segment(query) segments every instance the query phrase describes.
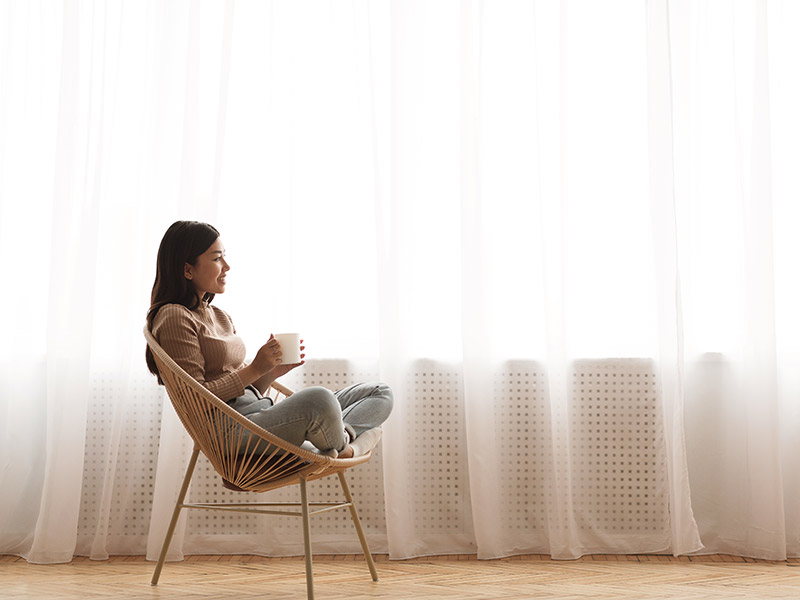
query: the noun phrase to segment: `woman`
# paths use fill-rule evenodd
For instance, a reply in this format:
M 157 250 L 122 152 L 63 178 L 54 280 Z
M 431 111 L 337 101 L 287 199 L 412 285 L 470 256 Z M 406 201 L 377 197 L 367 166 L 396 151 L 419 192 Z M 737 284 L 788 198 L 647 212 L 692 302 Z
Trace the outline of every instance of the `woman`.
M 369 449 L 369 436 L 356 440 L 362 433 L 383 423 L 391 412 L 393 401 L 392 391 L 384 384 L 357 384 L 334 393 L 322 387 L 312 387 L 299 391 L 275 405 L 263 395 L 274 381 L 304 363 L 302 353 L 300 363 L 283 365 L 280 345 L 272 335 L 249 364 L 245 362 L 245 347 L 228 314 L 211 304 L 216 294 L 224 293 L 229 266 L 225 258 L 225 250 L 217 230 L 209 224 L 193 221 L 177 221 L 167 230 L 159 247 L 156 276 L 147 317 L 148 327 L 164 350 L 193 378 L 240 413 L 261 427 L 295 445 L 307 440 L 320 450 L 342 458 L 351 457 Z M 149 370 L 161 379 L 149 348 L 145 352 Z

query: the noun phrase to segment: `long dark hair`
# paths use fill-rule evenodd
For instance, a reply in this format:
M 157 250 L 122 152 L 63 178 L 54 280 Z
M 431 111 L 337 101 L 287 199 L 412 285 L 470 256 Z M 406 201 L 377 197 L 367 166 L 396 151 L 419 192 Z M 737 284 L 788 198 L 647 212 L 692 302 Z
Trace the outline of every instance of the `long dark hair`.
M 199 256 L 205 252 L 216 240 L 219 236 L 218 230 L 209 224 L 196 221 L 177 221 L 170 226 L 163 237 L 158 250 L 156 276 L 151 295 L 151 303 L 147 316 L 147 327 L 152 331 L 153 320 L 161 307 L 167 304 L 180 304 L 191 310 L 198 308 L 201 302 L 194 286 L 184 275 L 185 263 L 195 265 Z M 148 369 L 162 382 L 150 348 L 146 347 L 146 360 Z M 215 294 L 206 293 L 202 301 L 211 302 Z

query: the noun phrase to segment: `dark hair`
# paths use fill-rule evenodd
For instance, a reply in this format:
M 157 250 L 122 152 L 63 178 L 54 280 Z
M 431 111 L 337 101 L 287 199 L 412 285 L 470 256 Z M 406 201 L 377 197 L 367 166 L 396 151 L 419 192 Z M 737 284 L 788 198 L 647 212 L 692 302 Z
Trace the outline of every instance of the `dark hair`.
M 219 237 L 219 230 L 208 224 L 196 221 L 177 221 L 170 226 L 163 237 L 158 250 L 156 276 L 151 295 L 151 303 L 147 316 L 147 328 L 152 331 L 153 320 L 161 307 L 167 304 L 180 304 L 191 310 L 198 308 L 201 302 L 194 286 L 184 275 L 185 263 L 195 265 L 199 256 L 205 252 Z M 146 360 L 148 368 L 162 383 L 151 349 L 146 347 Z M 202 301 L 211 302 L 215 294 L 206 293 Z

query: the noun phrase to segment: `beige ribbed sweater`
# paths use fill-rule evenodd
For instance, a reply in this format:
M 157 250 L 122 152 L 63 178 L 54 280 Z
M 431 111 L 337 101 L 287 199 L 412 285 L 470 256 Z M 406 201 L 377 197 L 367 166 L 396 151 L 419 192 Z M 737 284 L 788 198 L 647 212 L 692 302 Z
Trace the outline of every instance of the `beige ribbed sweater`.
M 216 307 L 204 304 L 194 311 L 178 304 L 167 304 L 160 308 L 153 321 L 152 330 L 153 335 L 169 356 L 191 376 L 222 400 L 226 401 L 244 394 L 244 386 L 236 371 L 243 366 L 246 352 L 244 343 L 238 335 L 228 314 Z

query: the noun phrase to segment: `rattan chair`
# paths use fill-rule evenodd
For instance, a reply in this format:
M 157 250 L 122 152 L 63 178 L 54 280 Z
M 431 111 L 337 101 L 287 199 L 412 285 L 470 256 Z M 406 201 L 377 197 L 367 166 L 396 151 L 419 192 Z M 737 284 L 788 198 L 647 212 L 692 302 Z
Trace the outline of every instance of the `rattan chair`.
M 339 459 L 291 444 L 261 428 L 238 413 L 197 382 L 166 354 L 146 327 L 144 333 L 172 403 L 181 421 L 194 442 L 194 447 L 152 579 L 152 586 L 157 584 L 174 530 L 182 509 L 188 508 L 301 517 L 303 524 L 307 593 L 309 600 L 314 598 L 311 543 L 310 538 L 310 516 L 348 506 L 373 581 L 379 580 L 345 475 L 343 471 L 370 460 L 371 452 L 354 458 Z M 235 491 L 262 492 L 296 484 L 300 487 L 300 503 L 184 503 L 185 498 L 199 453 L 203 453 L 220 476 L 224 487 Z M 336 474 L 338 477 L 346 500 L 339 502 L 307 502 L 306 482 Z M 274 382 L 271 396 L 289 396 L 293 391 Z M 300 512 L 281 510 L 288 507 L 300 508 Z

